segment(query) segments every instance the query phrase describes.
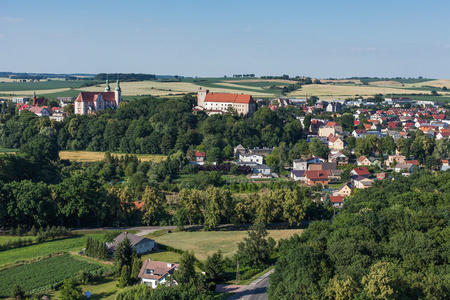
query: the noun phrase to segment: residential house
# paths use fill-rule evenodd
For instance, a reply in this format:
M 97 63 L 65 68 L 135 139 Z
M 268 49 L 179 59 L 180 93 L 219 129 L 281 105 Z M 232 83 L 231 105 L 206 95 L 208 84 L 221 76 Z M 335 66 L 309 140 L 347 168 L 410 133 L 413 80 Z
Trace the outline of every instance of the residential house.
M 308 166 L 308 170 L 336 170 L 336 163 L 324 162 L 320 163 L 314 164 L 309 164 Z
M 450 169 L 450 167 L 449 160 L 441 160 L 442 164 L 441 169 L 441 171 L 446 171 Z
M 325 159 L 315 156 L 313 156 L 306 159 L 307 164 L 316 163 L 320 163 L 325 162 Z
M 154 289 L 159 285 L 177 285 L 176 281 L 171 278 L 175 271 L 179 268 L 179 264 L 157 261 L 153 261 L 150 259 L 144 261 L 138 276 L 141 280 L 141 283 L 149 286 Z
M 339 169 L 332 169 L 328 171 L 330 171 L 330 173 L 331 173 L 329 177 L 330 181 L 339 181 L 341 179 L 341 175 L 343 172 L 343 170 Z
M 436 140 L 447 139 L 450 137 L 450 132 L 439 132 L 436 136 Z
M 332 162 L 337 164 L 338 165 L 347 165 L 348 163 L 348 158 L 343 154 L 339 151 L 330 151 L 329 155 L 328 156 L 328 162 Z
M 368 178 L 370 175 L 370 173 L 366 167 L 356 167 L 358 168 L 354 168 L 350 173 L 352 175 L 360 176 L 366 178 Z
M 28 108 L 29 111 L 40 117 L 42 116 L 45 117 L 49 117 L 50 115 L 49 111 L 46 109 L 48 108 L 36 106 L 33 106 Z
M 356 138 L 362 138 L 366 136 L 366 130 L 360 129 L 355 129 L 352 133 L 352 135 Z
M 338 208 L 342 207 L 342 206 L 344 202 L 344 197 L 340 196 L 330 196 L 330 200 L 332 204 L 333 207 L 338 207 Z
M 357 160 L 356 163 L 357 161 L 357 166 L 368 166 L 372 165 L 372 164 L 368 158 L 364 156 L 360 156 Z
M 136 250 L 137 254 L 145 254 L 150 252 L 154 249 L 156 245 L 155 241 L 148 238 L 143 237 L 128 233 L 129 232 L 122 232 L 121 234 L 117 236 L 111 244 L 107 245 L 108 251 L 108 252 L 112 253 L 116 250 L 117 245 L 127 238 L 129 239 L 132 247 Z
M 263 156 L 255 154 L 251 154 L 251 153 L 249 154 L 240 154 L 239 156 L 239 160 L 242 162 L 253 162 L 259 164 L 263 164 Z
M 332 121 L 328 121 L 325 125 L 320 127 L 319 130 L 319 136 L 325 137 L 329 137 L 330 135 L 334 135 L 337 133 L 342 133 L 342 127 L 337 123 Z
M 331 173 L 329 170 L 315 170 L 313 171 L 305 171 L 304 178 L 305 176 L 305 183 L 310 186 L 312 186 L 316 184 L 328 185 L 329 181 L 329 177 Z
M 194 156 L 195 162 L 200 163 L 204 162 L 206 158 L 205 152 L 200 152 L 196 150 L 194 152 Z
M 398 164 L 394 167 L 394 171 L 397 172 L 404 172 L 402 171 L 407 170 L 407 172 L 412 172 L 414 165 L 415 164 L 404 162 L 400 163 L 396 163 Z
M 252 172 L 255 174 L 260 174 L 264 176 L 270 176 L 271 174 L 271 172 L 270 167 L 264 164 L 258 164 L 252 168 Z
M 402 138 L 401 134 L 397 131 L 393 130 L 389 130 L 387 133 L 390 137 L 391 135 L 395 143 L 398 139 Z
M 244 154 L 248 152 L 247 151 L 240 143 L 239 145 L 234 147 L 234 154 L 236 158 L 240 158 L 239 157 L 240 154 Z
M 290 177 L 295 181 L 305 181 L 305 179 L 304 175 L 306 171 L 304 170 L 292 170 L 290 174 Z
M 331 134 L 328 138 L 328 147 L 332 150 L 343 150 L 345 146 L 345 143 L 342 138 L 339 137 Z
M 385 162 L 386 166 L 390 166 L 395 161 L 397 163 L 404 163 L 406 158 L 405 156 L 401 155 L 389 155 L 387 160 Z
M 307 165 L 308 165 L 306 161 L 303 159 L 298 159 L 293 161 L 293 170 L 302 170 L 306 171 L 307 169 Z
M 372 166 L 375 166 L 376 165 L 381 168 L 382 163 L 381 162 L 378 158 L 372 157 L 370 157 L 369 160 Z
M 339 187 L 335 193 L 337 195 L 347 197 L 345 196 L 350 196 L 352 191 L 350 187 L 347 183 L 345 183 L 340 187 Z
M 371 187 L 374 181 L 370 179 L 360 176 L 358 176 L 354 178 L 353 177 L 352 182 L 354 187 L 360 189 L 367 189 Z

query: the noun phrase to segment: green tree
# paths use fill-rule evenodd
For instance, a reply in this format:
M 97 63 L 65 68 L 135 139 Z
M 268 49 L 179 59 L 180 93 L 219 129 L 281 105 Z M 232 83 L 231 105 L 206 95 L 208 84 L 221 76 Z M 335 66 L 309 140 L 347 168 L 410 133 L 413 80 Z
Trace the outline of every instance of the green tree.
M 115 270 L 118 272 L 122 271 L 124 265 L 125 266 L 131 267 L 133 262 L 133 254 L 136 250 L 132 248 L 130 240 L 126 236 L 125 239 L 117 245 L 115 250 L 114 253 L 114 262 Z
M 119 288 L 123 288 L 131 284 L 131 277 L 130 266 L 126 265 L 124 265 L 121 270 L 121 273 L 118 285 L 117 285 Z
M 71 278 L 67 278 L 69 279 L 64 280 L 64 282 L 61 289 L 60 295 L 60 299 L 65 300 L 76 300 L 80 299 L 83 295 L 82 293 L 82 289 L 78 286 L 76 284 L 75 280 Z
M 264 225 L 265 224 L 256 224 L 251 226 L 248 232 L 248 237 L 245 237 L 243 241 L 238 244 L 238 251 L 237 255 L 240 262 L 244 265 L 252 267 L 261 268 L 265 267 L 269 261 L 270 255 L 270 248 L 266 238 L 268 234 Z
M 222 254 L 219 248 L 218 252 L 214 253 L 212 256 L 208 256 L 205 263 L 205 268 L 206 278 L 208 281 L 217 282 L 222 280 L 224 275 L 224 263 Z
M 205 230 L 209 230 L 214 228 L 221 223 L 221 220 L 227 218 L 232 210 L 232 196 L 230 191 L 217 188 L 213 187 L 209 187 L 206 192 L 207 197 L 206 198 L 205 216 L 204 227 Z
M 321 140 L 316 137 L 315 137 L 310 141 L 310 145 L 309 145 L 311 153 L 316 156 L 327 159 L 328 158 L 329 148 L 323 144 Z
M 194 264 L 195 264 L 195 258 L 193 252 L 187 251 L 182 254 L 182 255 L 180 259 L 180 265 L 178 269 L 174 274 L 175 280 L 176 280 L 178 284 L 183 284 L 181 285 L 188 284 L 193 284 L 196 280 Z
M 165 198 L 163 194 L 162 194 L 156 189 L 152 187 L 148 186 L 145 189 L 141 199 L 144 203 L 143 210 L 144 214 L 143 215 L 143 221 L 147 222 L 147 226 L 151 225 L 154 218 L 155 218 L 156 214 L 161 213 L 164 209 Z
M 341 122 L 342 129 L 345 131 L 352 132 L 354 128 L 354 119 L 355 121 L 353 114 L 348 113 L 344 113 L 341 118 L 340 122 Z
M 311 120 L 313 116 L 312 114 L 309 114 L 305 116 L 303 123 L 303 127 L 305 131 L 309 131 L 310 130 Z
M 182 189 L 178 195 L 179 203 L 181 207 L 185 212 L 190 225 L 201 216 L 201 210 L 204 202 L 202 193 L 200 190 L 192 189 Z

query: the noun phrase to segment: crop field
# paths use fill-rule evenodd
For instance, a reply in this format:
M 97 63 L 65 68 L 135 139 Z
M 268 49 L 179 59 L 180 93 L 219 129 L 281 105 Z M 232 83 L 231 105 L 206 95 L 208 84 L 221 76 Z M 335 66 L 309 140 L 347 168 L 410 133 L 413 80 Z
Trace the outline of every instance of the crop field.
M 84 162 L 93 162 L 100 161 L 104 158 L 105 152 L 77 151 L 60 151 L 59 155 L 60 159 L 64 159 L 73 161 Z M 148 161 L 159 162 L 165 159 L 167 156 L 163 155 L 139 154 L 135 155 L 142 161 Z M 122 156 L 126 154 L 116 153 L 110 153 L 114 155 Z
M 195 256 L 200 260 L 203 261 L 209 256 L 216 252 L 220 249 L 225 257 L 231 257 L 237 252 L 237 244 L 243 240 L 243 238 L 248 236 L 246 231 L 222 231 L 202 232 L 175 232 L 156 237 L 151 237 L 158 243 L 163 244 L 177 249 L 194 251 Z M 286 238 L 295 234 L 300 234 L 304 231 L 301 229 L 288 229 L 284 230 L 268 230 L 269 236 L 273 237 L 276 241 Z
M 68 254 L 58 256 L 45 259 L 28 264 L 23 265 L 6 270 L 0 271 L 0 297 L 6 297 L 10 296 L 10 291 L 15 285 L 20 283 L 25 292 L 29 292 L 35 290 L 50 288 L 53 285 L 61 282 L 75 273 L 81 270 L 86 270 L 90 271 L 100 268 L 100 265 L 78 260 Z
M 58 89 L 67 88 L 77 88 L 81 87 L 85 83 L 93 81 L 80 80 L 74 81 L 53 80 L 51 81 L 29 82 L 21 82 L 23 83 L 15 82 L 8 82 L 0 83 L 0 92 L 13 91 L 23 91 L 44 90 Z
M 87 235 L 75 235 L 71 237 L 67 238 L 54 240 L 45 242 L 38 244 L 34 244 L 0 252 L 0 266 L 7 264 L 13 264 L 22 261 L 28 261 L 44 257 L 54 253 L 58 253 L 72 251 L 78 251 L 85 247 L 86 243 L 87 236 L 91 236 L 99 239 L 103 237 L 103 234 L 91 234 Z

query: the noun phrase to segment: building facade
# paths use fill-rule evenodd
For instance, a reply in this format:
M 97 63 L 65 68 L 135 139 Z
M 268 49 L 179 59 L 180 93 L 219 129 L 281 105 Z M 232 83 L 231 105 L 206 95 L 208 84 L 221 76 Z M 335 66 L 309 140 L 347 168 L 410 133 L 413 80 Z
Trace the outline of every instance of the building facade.
M 234 111 L 238 114 L 243 115 L 253 115 L 256 109 L 256 103 L 251 95 L 238 94 L 222 93 L 210 93 L 209 90 L 203 90 L 200 86 L 197 93 L 197 103 L 198 107 L 202 108 L 205 112 L 212 111 L 220 111 L 224 113 L 227 112 Z
M 75 105 L 74 106 L 75 110 L 75 114 L 83 115 L 88 114 L 93 114 L 97 111 L 101 111 L 107 108 L 118 109 L 119 105 L 122 100 L 121 95 L 121 90 L 119 80 L 117 80 L 117 85 L 115 91 L 111 92 L 109 85 L 109 81 L 107 79 L 106 86 L 104 92 L 80 92 L 75 101 Z

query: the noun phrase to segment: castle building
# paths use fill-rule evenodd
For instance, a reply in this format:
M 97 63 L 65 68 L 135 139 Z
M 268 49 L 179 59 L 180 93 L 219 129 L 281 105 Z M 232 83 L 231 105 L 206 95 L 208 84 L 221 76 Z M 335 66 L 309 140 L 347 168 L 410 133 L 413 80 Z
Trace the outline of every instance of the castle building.
M 118 78 L 117 83 L 116 90 L 112 93 L 109 85 L 109 81 L 107 78 L 104 92 L 80 92 L 75 101 L 75 114 L 83 115 L 86 114 L 93 114 L 97 111 L 101 111 L 107 108 L 111 108 L 116 109 L 119 105 L 122 100 L 121 95 L 121 90 Z
M 210 93 L 209 90 L 203 90 L 200 86 L 197 95 L 197 101 L 198 109 L 204 111 L 209 114 L 218 113 L 223 113 L 227 112 L 231 109 L 235 111 L 239 114 L 246 115 L 253 115 L 256 109 L 256 103 L 251 95 L 238 94 L 224 93 Z

